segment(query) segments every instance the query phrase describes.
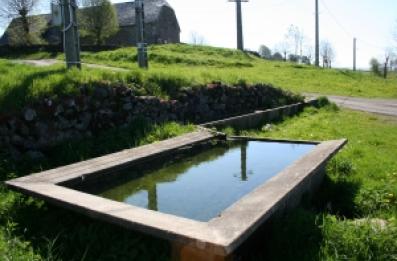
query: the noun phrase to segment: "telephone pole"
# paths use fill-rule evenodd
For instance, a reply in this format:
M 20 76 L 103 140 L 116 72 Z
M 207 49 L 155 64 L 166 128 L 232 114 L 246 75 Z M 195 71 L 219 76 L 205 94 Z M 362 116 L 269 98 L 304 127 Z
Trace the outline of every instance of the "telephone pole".
M 319 67 L 319 55 L 320 51 L 319 50 L 319 9 L 318 0 L 315 0 L 315 66 L 318 67 Z
M 236 11 L 237 29 L 237 49 L 243 51 L 244 51 L 243 31 L 242 24 L 242 13 L 241 2 L 248 2 L 248 0 L 229 0 L 229 2 L 235 2 L 236 4 Z
M 353 40 L 353 71 L 356 71 L 356 58 L 357 56 L 356 57 L 357 44 L 356 46 L 357 42 L 357 40 L 355 37 Z
M 63 32 L 64 34 L 63 39 L 65 56 L 66 64 L 68 69 L 75 67 L 81 69 L 80 52 L 80 46 L 78 28 L 76 14 L 77 5 L 75 0 L 62 0 L 62 5 L 63 27 L 64 27 Z
M 135 4 L 136 24 L 136 40 L 137 44 L 138 60 L 138 64 L 140 68 L 148 68 L 147 46 L 145 42 L 144 27 L 144 4 L 143 0 L 135 0 Z

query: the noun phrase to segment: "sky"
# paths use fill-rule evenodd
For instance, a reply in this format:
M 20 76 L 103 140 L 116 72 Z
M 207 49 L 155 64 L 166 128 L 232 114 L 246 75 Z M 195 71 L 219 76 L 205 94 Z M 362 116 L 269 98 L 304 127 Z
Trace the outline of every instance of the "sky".
M 370 58 L 383 59 L 385 51 L 388 47 L 397 46 L 397 42 L 393 42 L 393 29 L 397 27 L 397 0 L 319 0 L 320 8 L 320 40 L 328 40 L 333 46 L 336 54 L 334 66 L 348 68 L 352 68 L 352 60 L 353 38 L 357 37 L 357 64 L 359 68 L 367 69 Z M 305 33 L 306 45 L 314 46 L 314 32 L 315 26 L 314 21 L 314 0 L 250 0 L 246 3 L 242 3 L 243 13 L 243 22 L 244 44 L 246 49 L 257 50 L 262 43 L 274 50 L 278 43 L 283 41 L 288 28 L 292 24 L 297 26 Z M 235 4 L 226 0 L 167 0 L 175 10 L 181 29 L 181 42 L 190 42 L 192 33 L 200 35 L 205 39 L 205 44 L 213 46 L 236 48 L 236 27 Z M 112 0 L 112 2 L 125 2 L 122 0 Z
M 397 44 L 393 42 L 393 28 L 397 26 L 397 0 L 319 0 L 320 8 L 320 39 L 330 41 L 334 47 L 336 54 L 334 65 L 338 67 L 352 67 L 352 60 L 353 38 L 357 37 L 357 63 L 359 68 L 368 68 L 369 60 L 373 57 L 382 59 L 386 48 Z M 246 3 L 242 3 L 243 9 L 243 27 L 245 48 L 257 50 L 262 43 L 272 49 L 283 40 L 288 28 L 292 23 L 302 29 L 306 36 L 308 45 L 314 46 L 315 29 L 314 0 L 251 0 Z M 192 32 L 202 35 L 207 45 L 233 48 L 236 47 L 236 30 L 235 3 L 228 2 L 228 0 L 168 0 L 175 10 L 181 27 L 181 41 L 190 42 Z

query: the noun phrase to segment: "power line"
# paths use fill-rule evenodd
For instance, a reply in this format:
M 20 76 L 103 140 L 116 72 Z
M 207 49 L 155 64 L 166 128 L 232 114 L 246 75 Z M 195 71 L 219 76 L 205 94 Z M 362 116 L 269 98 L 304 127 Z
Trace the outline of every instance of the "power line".
M 385 46 L 383 46 L 377 45 L 365 40 L 364 39 L 360 37 L 358 38 L 354 35 L 348 30 L 343 25 L 331 11 L 328 7 L 324 0 L 321 0 L 322 3 L 327 12 L 334 21 L 342 30 L 349 38 L 356 38 L 361 41 L 359 42 L 361 43 L 376 49 L 381 50 L 383 51 L 385 48 Z
M 335 22 L 349 38 L 353 37 L 353 36 L 339 21 L 336 17 L 330 10 L 326 4 L 324 0 L 321 0 L 322 3 L 324 7 L 328 13 Z

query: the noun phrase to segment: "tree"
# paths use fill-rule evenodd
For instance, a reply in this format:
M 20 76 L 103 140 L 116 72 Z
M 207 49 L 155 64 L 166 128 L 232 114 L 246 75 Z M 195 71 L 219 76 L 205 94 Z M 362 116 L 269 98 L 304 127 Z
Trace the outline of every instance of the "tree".
M 291 43 L 294 47 L 294 54 L 295 56 L 302 55 L 302 50 L 303 42 L 304 38 L 303 33 L 298 27 L 292 24 L 288 29 L 288 31 L 286 37 Z
M 280 54 L 282 53 L 276 52 L 272 55 L 272 60 L 280 61 L 284 60 L 283 56 Z
M 12 21 L 8 29 L 9 39 L 11 45 L 26 45 L 37 44 L 42 42 L 41 35 L 44 30 L 46 26 L 46 22 L 38 16 L 29 16 L 38 4 L 38 0 L 0 0 L 0 18 L 4 21 Z
M 375 58 L 372 58 L 370 61 L 370 68 L 371 70 L 374 74 L 379 76 L 380 74 L 380 65 L 379 61 Z
M 264 45 L 261 45 L 259 48 L 259 54 L 262 58 L 266 59 L 270 59 L 272 58 L 272 54 L 271 49 Z
M 297 55 L 293 54 L 289 54 L 288 59 L 290 62 L 295 62 L 295 63 L 299 62 L 300 57 Z
M 301 61 L 302 63 L 307 65 L 311 65 L 311 58 L 309 58 L 309 57 L 304 55 L 304 56 L 301 57 Z
M 397 59 L 396 57 L 393 61 L 393 58 L 390 62 L 390 70 L 392 71 L 394 71 L 392 70 L 397 71 Z
M 330 68 L 332 67 L 332 63 L 334 59 L 335 55 L 335 53 L 332 44 L 327 40 L 325 40 L 321 42 L 320 47 L 320 54 L 322 58 L 323 64 L 323 68 Z
M 314 49 L 312 45 L 310 44 L 306 44 L 304 47 L 304 53 L 302 59 L 302 63 L 304 63 L 310 65 L 312 63 L 313 59 L 313 55 Z
M 115 34 L 119 29 L 118 21 L 116 12 L 113 6 L 109 0 L 83 0 L 83 5 L 84 9 L 79 12 L 80 30 L 82 37 L 85 37 L 92 41 L 96 45 L 103 45 L 106 39 Z
M 388 75 L 389 69 L 389 67 L 392 67 L 392 62 L 394 58 L 394 54 L 392 49 L 390 48 L 386 49 L 385 52 L 383 66 L 383 77 L 386 79 Z
M 189 42 L 194 45 L 204 45 L 206 42 L 205 38 L 202 35 L 195 31 L 192 31 L 190 34 L 190 38 Z
M 288 41 L 285 40 L 277 44 L 275 49 L 283 55 L 283 60 L 286 61 L 287 61 L 287 55 L 289 52 L 290 46 L 288 42 Z

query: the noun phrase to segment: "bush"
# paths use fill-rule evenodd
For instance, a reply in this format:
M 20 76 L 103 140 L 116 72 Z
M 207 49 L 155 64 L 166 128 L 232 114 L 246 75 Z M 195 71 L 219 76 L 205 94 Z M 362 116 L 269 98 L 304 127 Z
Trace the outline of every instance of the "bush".
M 272 56 L 272 60 L 281 61 L 285 60 L 284 59 L 282 55 L 278 52 L 274 53 Z
M 376 75 L 380 76 L 381 74 L 380 68 L 380 64 L 378 60 L 374 58 L 373 57 L 370 61 L 370 68 L 372 72 Z
M 329 99 L 325 96 L 321 96 L 317 98 L 317 107 L 321 108 L 322 107 L 329 105 L 330 103 Z

